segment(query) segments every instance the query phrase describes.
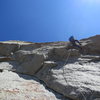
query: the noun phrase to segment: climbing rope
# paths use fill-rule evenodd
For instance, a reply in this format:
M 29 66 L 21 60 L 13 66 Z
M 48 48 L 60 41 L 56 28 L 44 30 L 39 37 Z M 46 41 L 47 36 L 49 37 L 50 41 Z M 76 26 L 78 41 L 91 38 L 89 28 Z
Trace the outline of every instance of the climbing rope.
M 69 52 L 66 60 L 65 61 L 64 65 L 63 65 L 64 67 L 67 63 L 70 57 L 71 53 L 71 52 Z M 67 84 L 68 83 L 65 76 L 64 75 L 65 74 L 64 71 L 66 69 L 63 68 L 63 76 L 66 83 Z M 80 91 L 81 95 L 83 96 L 84 100 L 87 100 L 84 94 Z M 70 50 L 72 51 L 72 49 Z M 81 89 L 82 91 L 82 88 Z

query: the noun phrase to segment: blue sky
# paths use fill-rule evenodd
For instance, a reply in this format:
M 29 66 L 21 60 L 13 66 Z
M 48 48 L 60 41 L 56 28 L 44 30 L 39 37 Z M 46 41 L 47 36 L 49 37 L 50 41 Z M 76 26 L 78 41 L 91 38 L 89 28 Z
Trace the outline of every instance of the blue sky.
M 36 42 L 42 42 L 61 41 L 67 41 L 69 37 L 69 36 L 73 35 L 76 37 L 75 38 L 79 39 L 91 36 L 98 34 L 100 34 L 100 0 L 0 0 L 0 41 L 13 40 L 29 41 Z

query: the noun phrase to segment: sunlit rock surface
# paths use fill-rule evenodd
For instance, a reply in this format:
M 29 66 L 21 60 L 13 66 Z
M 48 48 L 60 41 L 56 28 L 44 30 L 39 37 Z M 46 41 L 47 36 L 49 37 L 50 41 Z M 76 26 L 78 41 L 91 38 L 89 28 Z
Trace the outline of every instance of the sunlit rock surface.
M 51 91 L 45 88 L 46 87 L 42 85 L 44 84 L 42 84 L 35 78 L 31 76 L 20 74 L 15 73 L 10 71 L 4 70 L 4 71 L 0 73 L 0 100 L 67 100 L 69 99 L 64 99 L 63 96 L 59 95 L 60 94 L 55 94 Z
M 0 99 L 3 100 L 55 100 L 99 100 L 100 98 L 100 35 L 96 36 L 81 40 L 82 48 L 83 48 L 81 52 L 79 52 L 79 48 L 73 47 L 67 42 L 61 42 L 41 43 L 35 43 L 19 41 L 9 41 L 1 42 L 0 45 L 0 81 L 1 79 L 0 85 L 1 83 L 0 90 Z M 40 80 L 45 83 L 42 83 L 36 80 Z M 46 85 L 49 88 L 45 88 Z M 54 90 L 56 92 L 51 92 Z M 42 85 L 45 84 L 45 86 Z

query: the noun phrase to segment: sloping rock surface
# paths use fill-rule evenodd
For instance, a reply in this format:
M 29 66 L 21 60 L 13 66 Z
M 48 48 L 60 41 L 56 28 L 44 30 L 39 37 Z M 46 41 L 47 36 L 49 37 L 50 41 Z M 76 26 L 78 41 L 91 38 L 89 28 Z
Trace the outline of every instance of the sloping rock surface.
M 51 92 L 53 91 L 48 91 L 38 80 L 31 76 L 19 74 L 9 71 L 5 70 L 4 72 L 0 73 L 0 100 L 60 100 L 61 96 L 59 95 L 56 95 L 53 93 Z M 60 98 L 58 99 L 57 98 L 57 96 Z M 61 99 L 65 100 L 64 98 Z
M 28 77 L 29 75 L 36 76 L 39 80 L 44 81 L 44 83 L 51 89 L 52 89 L 58 93 L 59 93 L 66 97 L 65 100 L 99 100 L 100 98 L 100 48 L 100 35 L 96 35 L 98 36 L 91 37 L 80 41 L 83 49 L 81 53 L 80 53 L 78 49 L 70 46 L 70 43 L 66 42 L 61 42 L 41 43 L 32 43 L 28 42 L 12 41 L 1 42 L 0 45 L 0 56 L 1 54 L 0 61 L 0 67 L 1 75 L 0 79 L 2 80 L 3 74 L 5 78 L 6 76 L 8 77 L 3 79 L 5 80 L 9 79 L 10 75 L 13 76 L 13 79 L 17 79 L 14 76 L 19 75 L 19 80 L 21 78 L 23 82 L 15 83 L 12 82 L 12 87 L 17 91 L 14 86 L 15 86 L 14 83 L 15 84 L 22 88 L 25 92 L 18 91 L 20 92 L 18 96 L 22 93 L 21 96 L 23 96 L 21 100 L 27 95 L 24 94 L 29 94 L 29 99 L 27 100 L 31 100 L 35 93 L 35 91 L 32 95 L 30 92 L 30 84 L 27 87 L 24 87 L 19 84 L 30 82 L 30 80 L 27 81 L 25 77 L 21 77 L 22 76 L 18 74 L 26 74 Z M 36 99 L 36 98 L 33 100 L 50 100 L 54 100 L 58 99 L 54 94 L 50 94 L 47 99 L 46 97 L 45 99 L 45 93 L 44 91 L 43 94 L 41 94 L 44 98 L 40 98 Z M 1 94 L 6 90 L 8 86 L 3 84 L 0 88 L 1 90 Z M 1 98 L 5 99 L 7 97 L 3 95 Z M 6 99 L 10 100 L 14 97 L 12 95 L 12 98 L 10 97 Z M 24 89 L 29 89 L 29 93 Z M 31 78 L 32 83 L 35 80 Z M 60 97 L 61 100 L 63 100 L 63 97 Z M 6 73 L 5 70 L 9 70 Z M 8 92 L 6 95 L 10 95 Z M 15 100 L 18 98 L 16 96 Z M 38 98 L 38 94 L 36 94 L 37 96 Z M 53 99 L 52 98 L 53 95 Z
M 69 100 L 62 95 L 53 91 L 52 89 L 47 88 L 43 82 L 39 81 L 36 77 L 32 76 L 33 75 L 41 68 L 44 62 L 44 56 L 43 54 L 38 52 L 39 51 L 35 50 L 41 46 L 41 44 L 30 43 L 18 41 L 4 41 L 6 42 L 1 42 L 0 47 L 1 48 L 0 55 L 0 100 Z
M 65 64 L 60 64 L 54 68 L 48 68 L 48 66 L 44 66 L 44 67 L 37 75 L 38 78 L 44 80 L 49 87 L 52 88 L 60 93 L 61 93 L 65 96 L 73 99 L 74 100 L 94 100 L 96 98 L 100 98 L 100 79 L 99 81 L 100 75 L 100 62 L 94 63 L 95 62 L 91 62 L 91 63 L 87 61 L 87 63 L 83 62 L 84 61 L 86 61 L 86 59 L 83 59 L 82 62 L 80 61 L 81 62 L 76 61 L 72 64 L 73 63 L 68 63 L 64 65 Z
M 96 35 L 96 36 L 85 39 L 82 39 L 81 42 L 83 42 L 83 46 L 87 53 L 88 54 L 98 54 L 96 55 L 100 54 L 100 35 Z

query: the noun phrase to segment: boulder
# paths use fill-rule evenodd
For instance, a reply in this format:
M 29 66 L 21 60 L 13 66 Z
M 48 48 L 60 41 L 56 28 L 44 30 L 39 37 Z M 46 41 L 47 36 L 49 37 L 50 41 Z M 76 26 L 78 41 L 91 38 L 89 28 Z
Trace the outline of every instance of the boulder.
M 14 59 L 18 62 L 19 62 L 19 66 L 21 67 L 18 67 L 17 71 L 21 73 L 32 75 L 33 75 L 42 67 L 44 60 L 44 56 L 40 54 L 32 53 L 28 51 L 27 51 L 20 50 L 16 52 L 13 56 Z

